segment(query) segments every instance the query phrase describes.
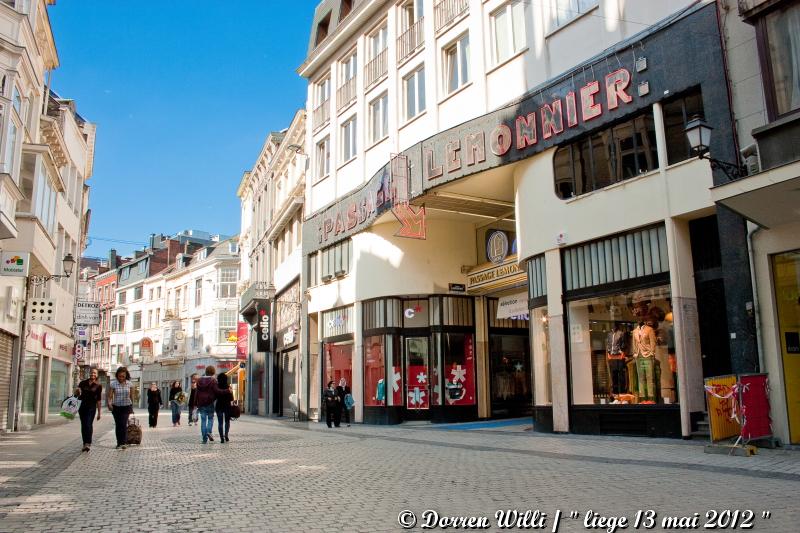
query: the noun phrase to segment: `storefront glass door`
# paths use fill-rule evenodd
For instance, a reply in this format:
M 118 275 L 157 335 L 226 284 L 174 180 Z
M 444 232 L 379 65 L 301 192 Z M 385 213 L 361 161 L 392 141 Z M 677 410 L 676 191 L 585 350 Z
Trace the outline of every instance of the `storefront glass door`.
M 520 416 L 530 414 L 532 403 L 530 363 L 529 350 L 529 336 L 517 335 L 505 335 L 495 334 L 490 336 L 491 411 L 493 417 Z
M 800 443 L 800 305 L 800 250 L 777 255 L 773 257 L 774 288 L 779 326 L 780 346 L 783 365 L 790 437 L 791 443 Z
M 404 339 L 405 353 L 405 361 L 406 405 L 408 412 L 419 411 L 427 412 L 430 406 L 430 394 L 431 386 L 429 352 L 429 337 L 408 337 Z

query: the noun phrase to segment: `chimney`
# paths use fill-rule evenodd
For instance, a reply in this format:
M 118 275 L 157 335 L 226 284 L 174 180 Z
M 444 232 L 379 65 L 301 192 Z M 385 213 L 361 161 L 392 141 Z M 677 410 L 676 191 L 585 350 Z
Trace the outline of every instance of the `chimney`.
M 117 263 L 118 259 L 117 255 L 117 251 L 114 249 L 110 249 L 108 258 L 109 264 L 109 268 L 112 269 L 116 268 L 118 266 Z
M 149 246 L 151 250 L 155 249 L 157 241 L 155 233 L 151 233 L 149 242 Z

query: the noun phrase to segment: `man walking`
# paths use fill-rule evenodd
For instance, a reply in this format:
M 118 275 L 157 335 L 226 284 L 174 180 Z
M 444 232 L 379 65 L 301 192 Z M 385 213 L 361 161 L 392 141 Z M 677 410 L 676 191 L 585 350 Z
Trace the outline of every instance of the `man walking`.
M 215 401 L 219 391 L 215 377 L 216 369 L 212 364 L 206 367 L 204 376 L 197 381 L 196 403 L 200 418 L 201 434 L 203 444 L 207 443 L 209 440 L 213 441 L 213 427 L 215 411 Z
M 95 368 L 90 371 L 89 378 L 80 382 L 76 391 L 76 396 L 80 397 L 81 403 L 78 413 L 80 418 L 83 447 L 82 451 L 88 452 L 92 443 L 93 427 L 93 422 L 96 414 L 96 419 L 100 420 L 101 414 L 102 386 L 98 381 L 98 372 Z

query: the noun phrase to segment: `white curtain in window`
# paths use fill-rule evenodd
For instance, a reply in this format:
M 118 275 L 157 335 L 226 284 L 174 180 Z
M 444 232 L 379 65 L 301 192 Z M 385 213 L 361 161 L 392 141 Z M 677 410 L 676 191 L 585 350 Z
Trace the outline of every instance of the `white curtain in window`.
M 800 108 L 800 5 L 795 4 L 783 10 L 779 10 L 769 15 L 766 20 L 768 37 L 769 51 L 774 78 L 776 111 L 781 114 Z

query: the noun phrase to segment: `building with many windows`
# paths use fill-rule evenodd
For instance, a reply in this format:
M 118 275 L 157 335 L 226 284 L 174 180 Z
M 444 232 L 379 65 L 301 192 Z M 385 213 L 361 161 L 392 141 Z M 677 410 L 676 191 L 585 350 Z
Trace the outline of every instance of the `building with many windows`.
M 354 415 L 359 422 L 390 423 L 413 419 L 449 421 L 531 414 L 536 430 L 689 437 L 705 414 L 704 377 L 759 370 L 755 338 L 745 219 L 714 200 L 711 190 L 728 180 L 720 167 L 695 155 L 685 131 L 696 114 L 716 129 L 709 148 L 720 160 L 738 160 L 720 8 L 715 2 L 624 2 L 616 0 L 413 0 L 398 2 L 325 0 L 315 10 L 308 55 L 298 72 L 308 80 L 307 152 L 312 156 L 307 177 L 303 246 L 306 301 L 304 367 L 309 369 L 309 417 L 319 417 L 318 393 L 327 382 L 345 380 L 356 400 Z
M 247 408 L 254 414 L 286 416 L 297 412 L 301 404 L 308 401 L 308 391 L 303 388 L 302 368 L 300 354 L 303 338 L 300 333 L 300 323 L 302 255 L 301 240 L 308 158 L 305 154 L 306 111 L 299 110 L 286 130 L 269 134 L 254 167 L 243 176 L 238 192 L 242 207 L 242 231 L 240 237 L 242 252 L 242 290 L 240 312 L 253 328 L 249 340 L 249 372 L 251 384 Z

